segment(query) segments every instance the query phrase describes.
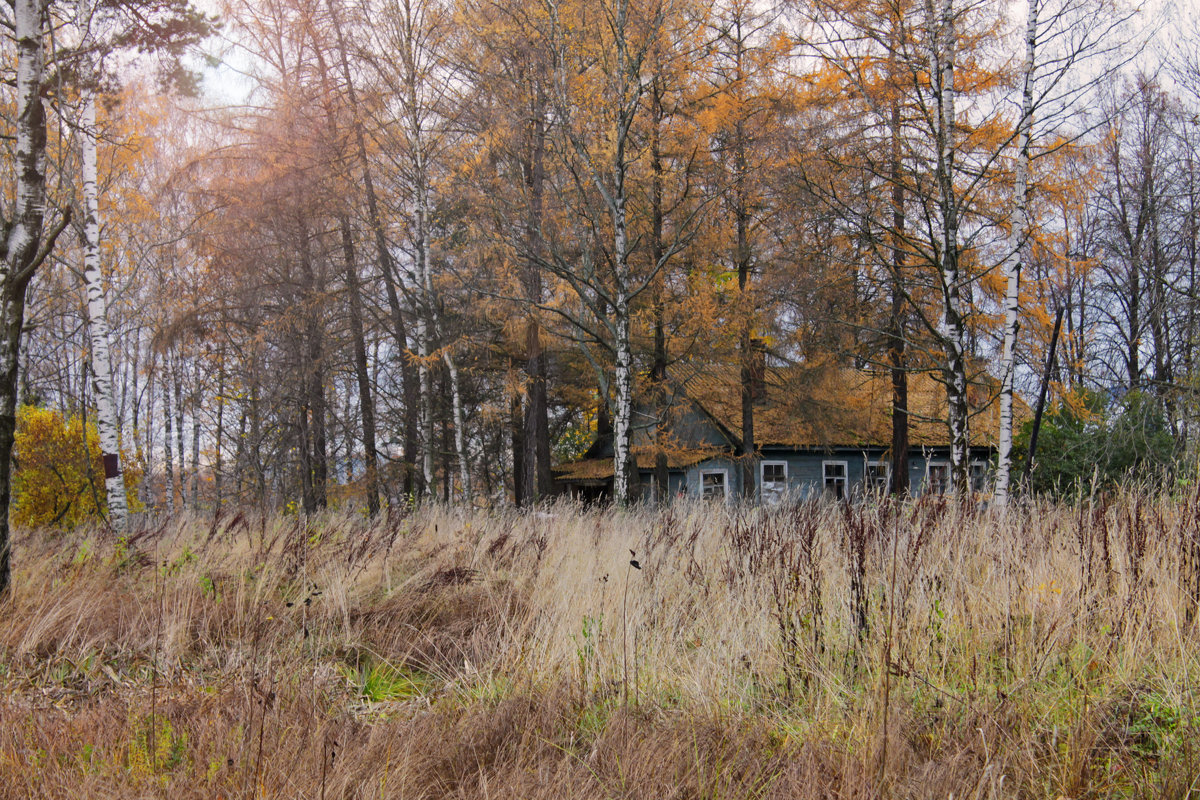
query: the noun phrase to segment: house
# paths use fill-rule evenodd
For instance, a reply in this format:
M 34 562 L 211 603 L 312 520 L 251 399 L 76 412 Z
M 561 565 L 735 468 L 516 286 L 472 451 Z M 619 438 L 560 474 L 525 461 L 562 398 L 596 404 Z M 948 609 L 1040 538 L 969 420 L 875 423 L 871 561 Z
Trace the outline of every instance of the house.
M 670 387 L 671 396 L 656 413 L 643 400 L 635 411 L 632 455 L 637 467 L 633 495 L 649 501 L 656 493 L 656 463 L 666 475 L 667 494 L 715 498 L 741 497 L 747 472 L 754 483 L 750 492 L 765 501 L 823 496 L 849 498 L 889 487 L 891 464 L 891 383 L 888 371 L 829 367 L 764 367 L 754 391 L 755 433 L 759 456 L 748 466 L 741 457 L 741 390 L 737 368 L 705 366 Z M 909 375 L 909 483 L 912 494 L 946 493 L 951 487 L 945 387 L 929 374 L 915 373 Z M 985 375 L 968 389 L 971 412 L 969 460 L 974 490 L 986 490 L 999 422 L 995 380 Z M 600 437 L 582 459 L 555 467 L 555 477 L 559 490 L 584 500 L 599 500 L 611 496 L 613 474 L 611 438 Z

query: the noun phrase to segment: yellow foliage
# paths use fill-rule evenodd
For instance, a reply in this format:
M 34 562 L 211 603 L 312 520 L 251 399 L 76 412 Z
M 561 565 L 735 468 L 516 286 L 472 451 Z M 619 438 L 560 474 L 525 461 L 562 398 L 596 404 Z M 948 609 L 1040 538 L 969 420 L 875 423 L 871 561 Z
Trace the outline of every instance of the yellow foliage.
M 86 444 L 83 420 L 77 416 L 66 418 L 57 410 L 24 405 L 18 412 L 13 470 L 13 525 L 25 527 L 57 526 L 67 530 L 85 521 L 99 518 L 106 510 L 104 472 L 97 430 L 90 420 L 86 427 Z M 130 510 L 141 510 L 135 493 L 141 475 L 130 468 L 123 453 L 121 461 Z

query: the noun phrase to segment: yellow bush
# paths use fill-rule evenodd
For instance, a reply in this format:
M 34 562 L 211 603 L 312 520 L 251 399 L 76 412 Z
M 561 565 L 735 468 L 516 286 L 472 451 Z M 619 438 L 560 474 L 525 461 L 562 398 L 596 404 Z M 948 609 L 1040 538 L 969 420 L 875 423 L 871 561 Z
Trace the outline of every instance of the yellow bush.
M 89 420 L 86 427 L 86 441 L 83 421 L 79 416 L 64 417 L 58 410 L 24 405 L 18 410 L 13 469 L 13 491 L 12 524 L 24 527 L 55 526 L 68 530 L 85 521 L 97 519 L 107 511 L 102 456 L 96 426 Z M 126 492 L 131 510 L 139 510 L 135 491 L 141 475 L 129 468 L 129 460 L 122 454 Z

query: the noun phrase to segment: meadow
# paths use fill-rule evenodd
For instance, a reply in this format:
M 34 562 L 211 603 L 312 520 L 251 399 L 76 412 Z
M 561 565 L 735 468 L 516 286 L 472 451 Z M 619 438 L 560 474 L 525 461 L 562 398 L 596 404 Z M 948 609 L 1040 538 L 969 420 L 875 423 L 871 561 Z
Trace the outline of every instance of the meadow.
M 907 503 L 807 504 L 765 509 L 680 504 L 666 509 L 596 510 L 564 504 L 526 513 L 429 507 L 372 521 L 350 515 L 259 517 L 242 513 L 162 519 L 121 540 L 98 528 L 20 532 L 14 553 L 14 591 L 0 607 L 0 798 L 1048 798 L 1181 798 L 1200 794 L 1200 660 L 1196 619 L 1200 582 L 1200 493 L 1164 496 L 1133 489 L 1071 503 L 1031 503 L 1001 512 L 932 499 Z

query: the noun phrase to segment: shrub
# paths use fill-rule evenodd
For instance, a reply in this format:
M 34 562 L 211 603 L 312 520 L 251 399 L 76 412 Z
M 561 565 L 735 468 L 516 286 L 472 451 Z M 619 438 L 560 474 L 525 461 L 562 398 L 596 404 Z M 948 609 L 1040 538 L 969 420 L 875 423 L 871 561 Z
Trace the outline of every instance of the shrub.
M 34 406 L 23 406 L 18 410 L 14 459 L 12 520 L 14 525 L 28 527 L 46 526 L 72 529 L 84 521 L 96 519 L 107 512 L 101 449 L 95 424 L 74 415 L 66 417 L 57 410 Z M 135 491 L 141 475 L 128 467 L 128 458 L 122 455 L 127 498 L 132 511 L 140 508 Z
M 1112 403 L 1106 394 L 1084 389 L 1065 399 L 1044 415 L 1033 469 L 1030 476 L 1031 487 L 1035 492 L 1059 495 L 1080 489 L 1086 492 L 1094 488 L 1107 488 L 1127 479 L 1155 478 L 1165 473 L 1173 464 L 1176 454 L 1176 443 L 1167 425 L 1160 405 L 1155 398 L 1138 391 L 1127 392 L 1118 403 Z M 1015 442 L 1019 469 L 1023 469 L 1032 428 L 1030 419 L 1024 425 Z

